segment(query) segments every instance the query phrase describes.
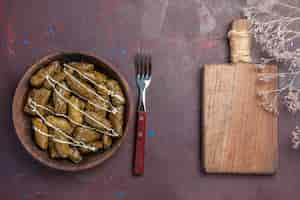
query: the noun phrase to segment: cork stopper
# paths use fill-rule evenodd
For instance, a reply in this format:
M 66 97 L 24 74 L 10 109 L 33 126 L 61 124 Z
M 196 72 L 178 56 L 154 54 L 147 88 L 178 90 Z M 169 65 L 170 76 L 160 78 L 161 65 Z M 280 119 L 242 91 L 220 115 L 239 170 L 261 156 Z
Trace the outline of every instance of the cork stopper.
M 234 20 L 232 24 L 232 29 L 228 32 L 228 36 L 230 44 L 230 52 L 231 62 L 234 63 L 242 62 L 243 63 L 250 63 L 252 62 L 251 55 L 251 35 L 249 31 L 250 23 L 248 20 L 244 19 L 240 19 L 238 20 Z

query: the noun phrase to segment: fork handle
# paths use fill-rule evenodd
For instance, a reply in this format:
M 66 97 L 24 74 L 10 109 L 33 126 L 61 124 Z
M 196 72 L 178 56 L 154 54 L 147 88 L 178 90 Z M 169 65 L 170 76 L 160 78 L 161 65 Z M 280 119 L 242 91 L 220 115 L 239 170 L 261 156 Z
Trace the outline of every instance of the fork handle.
M 139 111 L 138 113 L 136 139 L 135 153 L 134 164 L 134 175 L 135 175 L 139 176 L 144 174 L 144 159 L 145 147 L 146 129 L 146 123 L 147 117 L 146 112 Z

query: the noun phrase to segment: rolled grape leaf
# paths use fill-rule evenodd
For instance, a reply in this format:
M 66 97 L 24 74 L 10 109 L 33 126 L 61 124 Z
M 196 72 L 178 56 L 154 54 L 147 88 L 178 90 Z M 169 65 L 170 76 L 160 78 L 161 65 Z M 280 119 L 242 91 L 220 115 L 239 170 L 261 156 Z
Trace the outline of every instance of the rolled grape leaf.
M 85 107 L 85 102 L 81 101 L 80 99 L 75 97 L 76 96 L 73 96 L 69 99 L 70 103 L 68 105 L 68 114 L 71 119 L 76 122 L 80 124 L 82 124 L 84 119 L 83 116 L 82 112 L 78 111 L 80 110 L 83 111 Z
M 94 70 L 94 65 L 89 63 L 81 62 L 72 62 L 68 64 L 75 68 L 79 70 L 87 71 L 91 71 Z
M 65 80 L 65 78 L 66 74 L 64 72 L 58 71 L 60 72 L 56 72 L 53 76 L 52 74 L 51 78 L 58 82 L 61 82 Z M 49 82 L 50 81 L 45 81 L 43 87 L 47 88 L 48 89 L 52 89 L 52 87 Z
M 53 126 L 57 128 L 67 134 L 70 135 L 72 134 L 74 128 L 73 127 L 69 122 L 69 121 L 61 117 L 50 116 L 49 115 L 46 119 L 48 123 L 49 123 Z
M 113 105 L 116 106 L 125 104 L 125 100 L 124 95 L 120 86 L 117 81 L 113 80 L 108 80 L 106 83 L 107 88 L 113 92 L 113 96 L 111 96 L 111 100 Z
M 68 157 L 71 161 L 75 163 L 79 163 L 82 159 L 82 157 L 78 149 L 76 148 L 70 148 L 69 154 Z
M 111 128 L 112 126 L 109 120 L 108 120 L 98 113 L 94 112 L 86 111 L 87 114 L 84 119 L 86 123 L 95 128 L 102 130 L 107 130 L 107 128 Z
M 112 128 L 120 135 L 122 135 L 123 131 L 124 117 L 124 106 L 118 106 L 117 108 L 117 112 L 115 113 L 109 113 L 109 115 L 108 115 L 110 122 L 111 120 Z
M 36 115 L 37 114 L 33 109 L 33 104 L 37 104 L 40 106 L 46 106 L 47 104 L 51 94 L 51 90 L 49 90 L 45 88 L 40 88 L 42 89 L 34 89 L 30 90 L 28 95 L 27 102 L 24 109 L 25 112 L 32 115 Z M 46 110 L 40 107 L 36 106 L 38 112 L 42 115 L 46 112 Z
M 81 127 L 77 127 L 75 130 L 73 136 L 74 134 L 75 139 L 86 143 L 89 143 L 97 140 L 100 139 L 100 134 L 90 129 L 85 128 Z
M 61 67 L 58 61 L 54 61 L 47 66 L 42 68 L 36 73 L 32 76 L 30 80 L 30 84 L 34 87 L 36 87 L 38 88 L 42 86 L 44 82 L 47 75 L 48 75 L 52 76 L 55 72 L 59 72 L 61 69 Z
M 95 141 L 93 142 L 87 143 L 87 145 L 88 145 L 95 148 L 95 151 L 91 151 L 90 149 L 84 148 L 79 148 L 79 150 L 82 154 L 86 154 L 92 152 L 96 152 L 100 150 L 103 150 L 103 142 L 101 141 Z
M 110 148 L 112 144 L 112 140 L 111 136 L 105 135 L 104 134 L 102 138 L 103 142 L 103 146 L 105 150 Z
M 43 134 L 48 134 L 48 129 L 47 127 L 40 118 L 33 118 L 32 120 L 32 124 L 34 131 L 34 140 L 35 142 L 41 149 L 46 150 L 48 147 L 48 143 L 49 139 L 48 136 L 47 136 Z
M 62 98 L 63 96 L 66 100 L 67 99 L 70 97 L 70 92 L 62 87 L 61 87 L 57 85 L 56 88 L 57 91 L 54 91 L 53 95 L 53 99 L 54 109 L 56 113 L 62 114 L 66 114 L 67 112 L 67 105 L 66 101 Z M 65 87 L 68 88 L 65 82 L 60 83 Z

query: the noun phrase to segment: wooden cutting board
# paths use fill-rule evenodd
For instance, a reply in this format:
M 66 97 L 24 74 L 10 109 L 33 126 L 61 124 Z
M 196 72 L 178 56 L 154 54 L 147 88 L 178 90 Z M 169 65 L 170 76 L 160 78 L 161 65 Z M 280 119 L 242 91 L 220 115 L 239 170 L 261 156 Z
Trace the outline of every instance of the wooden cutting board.
M 227 64 L 213 64 L 204 66 L 203 105 L 203 126 L 204 168 L 207 173 L 229 173 L 252 174 L 274 174 L 277 168 L 278 156 L 277 116 L 263 110 L 258 104 L 257 91 L 263 89 L 277 89 L 277 79 L 267 84 L 257 84 L 257 74 L 255 64 L 243 63 L 238 61 L 237 63 Z M 266 68 L 271 72 L 277 72 L 277 66 L 273 65 Z

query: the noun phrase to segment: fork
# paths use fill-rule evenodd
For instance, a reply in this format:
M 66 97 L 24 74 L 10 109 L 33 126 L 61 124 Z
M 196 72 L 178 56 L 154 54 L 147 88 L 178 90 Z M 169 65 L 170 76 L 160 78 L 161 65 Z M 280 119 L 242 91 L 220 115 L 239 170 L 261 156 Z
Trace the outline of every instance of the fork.
M 135 57 L 136 79 L 138 90 L 139 96 L 138 100 L 137 117 L 137 128 L 135 146 L 134 169 L 134 175 L 144 175 L 144 157 L 145 149 L 146 127 L 146 122 L 147 118 L 146 109 L 146 90 L 150 84 L 152 76 L 152 60 L 151 55 L 139 51 L 139 53 Z

